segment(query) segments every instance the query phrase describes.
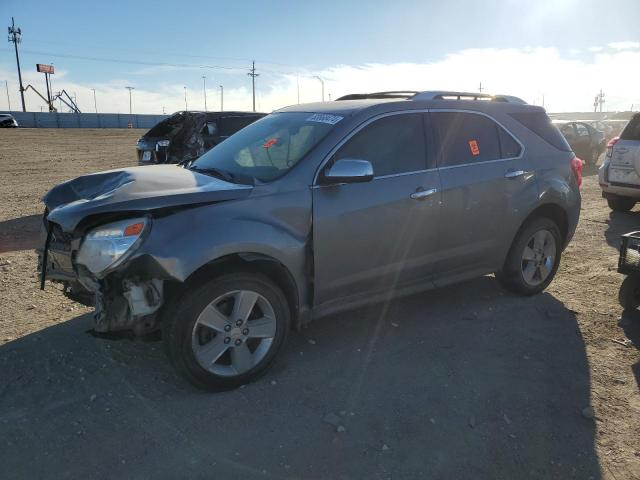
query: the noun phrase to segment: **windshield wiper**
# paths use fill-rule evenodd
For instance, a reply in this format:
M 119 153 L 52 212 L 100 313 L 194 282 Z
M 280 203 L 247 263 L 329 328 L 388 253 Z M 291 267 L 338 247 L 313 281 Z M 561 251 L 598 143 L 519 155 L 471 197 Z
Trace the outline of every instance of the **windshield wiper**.
M 245 175 L 236 174 L 214 167 L 200 168 L 196 166 L 186 167 L 190 170 L 207 175 L 213 176 L 221 179 L 230 183 L 235 183 L 248 184 L 253 185 L 255 180 L 253 177 Z

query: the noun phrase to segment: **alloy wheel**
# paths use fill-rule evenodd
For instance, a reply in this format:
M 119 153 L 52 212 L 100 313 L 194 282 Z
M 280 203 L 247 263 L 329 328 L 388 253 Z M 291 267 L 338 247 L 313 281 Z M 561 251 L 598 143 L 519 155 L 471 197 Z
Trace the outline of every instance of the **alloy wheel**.
M 525 246 L 522 257 L 522 276 L 526 283 L 532 286 L 537 286 L 543 283 L 549 276 L 553 270 L 557 252 L 556 240 L 552 233 L 548 230 L 539 230 L 530 237 Z
M 247 372 L 257 365 L 268 353 L 275 337 L 277 324 L 273 306 L 265 297 L 251 290 L 234 290 L 226 293 L 213 300 L 202 311 L 195 322 L 192 332 L 192 350 L 200 366 L 213 374 L 230 377 L 240 375 Z

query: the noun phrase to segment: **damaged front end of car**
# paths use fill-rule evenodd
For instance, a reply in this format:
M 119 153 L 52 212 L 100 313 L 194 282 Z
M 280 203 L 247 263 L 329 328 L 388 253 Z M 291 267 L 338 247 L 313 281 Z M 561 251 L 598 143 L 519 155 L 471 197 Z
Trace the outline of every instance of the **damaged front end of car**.
M 40 257 L 41 288 L 46 280 L 63 283 L 65 295 L 75 301 L 94 307 L 95 332 L 130 330 L 140 336 L 157 329 L 157 313 L 163 304 L 164 294 L 164 281 L 153 274 L 159 270 L 148 265 L 149 259 L 140 258 L 128 264 L 128 260 L 149 233 L 152 222 L 151 216 L 126 218 L 90 228 L 80 235 L 66 233 L 56 224 L 47 220 L 46 215 L 43 223 L 47 236 Z
M 100 332 L 131 330 L 140 336 L 158 328 L 159 313 L 166 300 L 167 292 L 186 279 L 171 251 L 172 239 L 181 232 L 175 229 L 163 230 L 161 224 L 177 212 L 247 196 L 252 189 L 250 185 L 234 184 L 173 165 L 151 167 L 135 167 L 86 175 L 56 186 L 42 198 L 46 208 L 42 225 L 42 249 L 38 251 L 41 288 L 45 287 L 45 280 L 62 283 L 66 297 L 95 308 L 95 331 Z

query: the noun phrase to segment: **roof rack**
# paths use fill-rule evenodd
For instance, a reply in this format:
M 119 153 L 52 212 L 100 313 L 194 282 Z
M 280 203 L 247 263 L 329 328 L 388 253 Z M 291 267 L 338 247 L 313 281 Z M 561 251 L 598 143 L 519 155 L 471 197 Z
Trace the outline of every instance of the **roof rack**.
M 384 91 L 382 92 L 369 93 L 357 94 L 349 94 L 336 99 L 336 101 L 349 100 L 376 99 L 385 99 L 390 98 L 407 99 L 413 97 L 420 92 L 414 91 Z
M 526 104 L 526 102 L 518 97 L 506 95 L 494 95 L 479 93 L 462 92 L 452 91 L 425 91 L 421 92 L 413 91 L 388 91 L 384 92 L 357 94 L 351 94 L 340 97 L 336 101 L 347 100 L 376 99 L 389 99 L 426 100 L 460 100 L 483 101 L 488 101 L 521 104 Z
M 411 98 L 411 100 L 464 100 L 487 101 L 503 102 L 508 103 L 526 104 L 526 102 L 518 97 L 506 95 L 494 95 L 479 93 L 462 92 L 452 91 L 425 91 L 418 93 Z

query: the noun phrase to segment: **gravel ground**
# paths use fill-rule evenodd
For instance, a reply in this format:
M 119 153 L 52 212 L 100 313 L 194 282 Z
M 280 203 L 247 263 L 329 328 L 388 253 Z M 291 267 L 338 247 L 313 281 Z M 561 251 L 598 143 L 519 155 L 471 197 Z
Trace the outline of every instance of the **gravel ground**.
M 640 479 L 640 319 L 620 309 L 616 298 L 623 277 L 616 272 L 618 235 L 640 227 L 640 212 L 611 213 L 600 196 L 594 169 L 586 172 L 581 220 L 575 238 L 565 252 L 557 277 L 544 294 L 525 299 L 502 292 L 490 275 L 461 285 L 324 319 L 291 336 L 291 342 L 272 372 L 259 381 L 233 392 L 203 395 L 174 375 L 158 342 L 96 339 L 85 332 L 91 328 L 90 310 L 66 299 L 53 284 L 39 291 L 35 274 L 41 196 L 53 185 L 80 174 L 135 164 L 134 141 L 143 132 L 128 130 L 72 130 L 21 129 L 0 131 L 0 477 L 5 478 L 175 478 L 179 477 L 268 478 L 585 478 Z

